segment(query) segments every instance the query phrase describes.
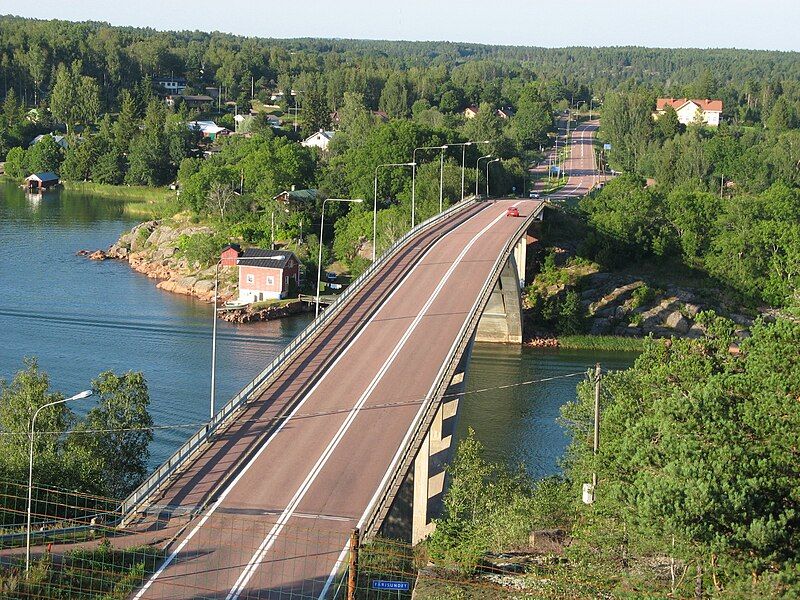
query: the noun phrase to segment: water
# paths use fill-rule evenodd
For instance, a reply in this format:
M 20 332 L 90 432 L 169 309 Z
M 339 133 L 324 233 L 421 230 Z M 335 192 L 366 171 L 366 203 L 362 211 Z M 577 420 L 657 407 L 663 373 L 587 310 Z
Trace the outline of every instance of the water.
M 9 379 L 23 366 L 23 357 L 37 357 L 41 367 L 50 375 L 52 388 L 68 395 L 90 387 L 92 379 L 104 370 L 143 372 L 150 388 L 152 413 L 156 426 L 186 425 L 179 428 L 156 429 L 150 463 L 159 464 L 209 416 L 211 306 L 197 300 L 157 290 L 154 282 L 118 261 L 95 262 L 75 255 L 76 250 L 105 248 L 137 222 L 124 215 L 124 202 L 62 191 L 33 201 L 12 184 L 0 184 L 0 377 Z M 525 463 L 533 475 L 552 474 L 568 440 L 556 420 L 559 405 L 574 399 L 576 378 L 466 395 L 460 425 L 462 432 L 471 426 L 488 448 L 491 459 Z M 588 352 L 552 352 L 478 344 L 474 350 L 467 383 L 472 390 L 585 370 L 599 360 L 608 368 L 623 368 L 632 362 L 632 355 Z M 311 319 L 305 315 L 246 326 L 218 322 L 218 404 L 227 400 L 256 375 Z M 91 400 L 72 404 L 78 413 L 92 405 Z
M 529 474 L 536 478 L 559 473 L 559 461 L 569 441 L 567 431 L 559 424 L 560 408 L 564 403 L 576 400 L 576 386 L 598 361 L 604 369 L 620 370 L 629 367 L 636 358 L 636 354 L 627 352 L 603 352 L 591 350 L 544 350 L 492 344 L 475 344 L 467 375 L 466 392 L 461 405 L 461 411 L 456 438 L 461 440 L 470 428 L 474 429 L 476 438 L 486 447 L 486 458 L 493 462 L 505 462 L 513 467 L 523 464 Z M 493 388 L 531 381 L 536 382 L 498 390 Z M 572 374 L 580 374 L 572 377 L 563 377 Z
M 155 282 L 119 261 L 93 261 L 75 255 L 76 250 L 105 248 L 136 223 L 123 214 L 123 202 L 63 191 L 32 200 L 10 183 L 0 185 L 0 378 L 10 379 L 23 365 L 23 357 L 37 357 L 41 368 L 50 375 L 52 388 L 68 395 L 91 387 L 91 380 L 103 371 L 143 371 L 150 389 L 152 418 L 158 426 L 184 424 L 184 428 L 156 430 L 151 450 L 151 464 L 160 463 L 209 416 L 212 308 L 206 303 L 156 289 Z M 224 402 L 251 380 L 308 322 L 305 316 L 243 326 L 218 322 L 217 403 Z M 76 412 L 91 405 L 92 399 L 72 404 Z

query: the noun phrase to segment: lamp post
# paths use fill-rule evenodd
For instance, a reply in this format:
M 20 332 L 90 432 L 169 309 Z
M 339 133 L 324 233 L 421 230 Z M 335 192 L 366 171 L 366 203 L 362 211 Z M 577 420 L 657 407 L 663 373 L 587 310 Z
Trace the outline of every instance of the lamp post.
M 350 199 L 328 198 L 323 201 L 321 214 L 320 231 L 319 241 L 318 262 L 318 274 L 316 294 L 316 299 L 315 318 L 319 316 L 320 300 L 321 274 L 322 248 L 323 246 L 323 234 L 324 218 L 325 204 L 330 201 L 335 202 L 363 203 L 363 199 Z
M 487 161 L 486 166 L 486 194 L 488 198 L 489 196 L 489 165 L 493 163 L 497 162 L 501 160 L 500 158 L 495 158 L 495 159 Z
M 29 467 L 28 490 L 27 508 L 26 531 L 26 563 L 25 565 L 26 577 L 29 572 L 30 566 L 30 548 L 31 526 L 32 502 L 32 486 L 33 466 L 35 425 L 36 419 L 40 411 L 46 408 L 56 405 L 72 401 L 88 398 L 94 394 L 93 390 L 86 390 L 70 397 L 45 404 L 41 406 L 35 411 L 31 420 L 30 429 L 29 452 Z
M 397 167 L 410 166 L 415 169 L 416 165 L 416 162 L 409 162 L 405 163 L 389 163 L 376 166 L 374 180 L 374 194 L 373 217 L 373 245 L 372 260 L 374 264 L 376 259 L 377 237 L 377 194 L 378 172 L 380 168 L 387 167 Z
M 488 154 L 478 158 L 476 162 L 476 167 L 475 171 L 476 176 L 475 189 L 475 195 L 478 196 L 479 186 L 479 164 L 481 160 L 486 159 L 492 158 L 492 154 Z
M 414 149 L 412 153 L 412 166 L 413 164 L 412 173 L 412 219 L 411 226 L 414 227 L 415 223 L 415 193 L 416 171 L 417 162 L 416 159 L 416 152 L 420 150 L 441 150 L 442 154 L 447 147 L 448 146 L 445 145 L 441 146 L 418 147 Z M 440 173 L 440 197 L 441 195 L 441 191 L 442 173 Z
M 486 144 L 491 143 L 491 140 L 487 140 L 483 141 L 471 141 L 460 143 L 452 143 L 447 146 L 462 146 L 462 162 L 461 185 L 461 201 L 463 201 L 465 197 L 465 151 L 467 146 L 482 144 Z

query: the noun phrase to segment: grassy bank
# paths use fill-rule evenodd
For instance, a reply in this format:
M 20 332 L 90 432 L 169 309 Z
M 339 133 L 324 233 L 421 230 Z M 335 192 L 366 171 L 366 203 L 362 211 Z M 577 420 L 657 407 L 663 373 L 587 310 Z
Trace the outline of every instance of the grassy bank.
M 133 186 L 121 186 L 107 184 L 103 184 L 92 182 L 77 182 L 67 181 L 63 183 L 64 189 L 75 192 L 99 195 L 116 199 L 140 202 L 163 202 L 170 198 L 174 197 L 175 192 L 165 187 Z
M 645 339 L 641 338 L 601 335 L 565 335 L 558 337 L 559 347 L 567 349 L 595 350 L 608 351 L 621 351 L 640 352 L 644 349 Z

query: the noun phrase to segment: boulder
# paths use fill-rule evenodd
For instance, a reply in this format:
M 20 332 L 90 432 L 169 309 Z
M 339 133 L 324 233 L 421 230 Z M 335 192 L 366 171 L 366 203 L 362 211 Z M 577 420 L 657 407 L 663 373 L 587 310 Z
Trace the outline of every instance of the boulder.
M 669 328 L 680 334 L 684 334 L 688 332 L 691 326 L 691 324 L 687 318 L 679 311 L 673 311 L 668 315 L 664 321 L 664 324 Z
M 597 318 L 592 320 L 592 323 L 590 329 L 590 335 L 606 335 L 610 333 L 612 328 L 612 324 L 608 318 Z
M 104 251 L 100 250 L 97 250 L 88 255 L 88 258 L 92 260 L 106 260 L 108 257 Z
M 198 293 L 205 294 L 213 291 L 214 287 L 214 280 L 204 280 L 206 279 L 197 281 L 193 288 L 194 291 Z

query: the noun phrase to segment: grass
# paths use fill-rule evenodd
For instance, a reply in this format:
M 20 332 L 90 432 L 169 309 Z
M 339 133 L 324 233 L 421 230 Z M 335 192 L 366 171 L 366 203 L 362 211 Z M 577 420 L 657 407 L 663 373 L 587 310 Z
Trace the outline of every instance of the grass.
M 49 553 L 32 564 L 30 576 L 26 579 L 20 575 L 19 567 L 0 569 L 0 587 L 3 591 L 2 598 L 71 598 L 80 599 L 101 598 L 105 600 L 121 600 L 128 597 L 150 573 L 154 572 L 164 555 L 162 550 L 150 547 L 134 547 L 121 550 L 113 548 L 107 543 L 102 543 L 98 549 L 68 551 L 59 561 L 54 561 Z
M 646 340 L 642 338 L 602 335 L 566 335 L 558 337 L 559 347 L 569 349 L 612 351 L 641 352 L 644 348 Z
M 174 196 L 175 192 L 165 187 L 133 186 L 104 184 L 92 182 L 77 182 L 65 181 L 63 184 L 65 190 L 98 195 L 116 199 L 144 202 L 149 201 L 163 201 Z

